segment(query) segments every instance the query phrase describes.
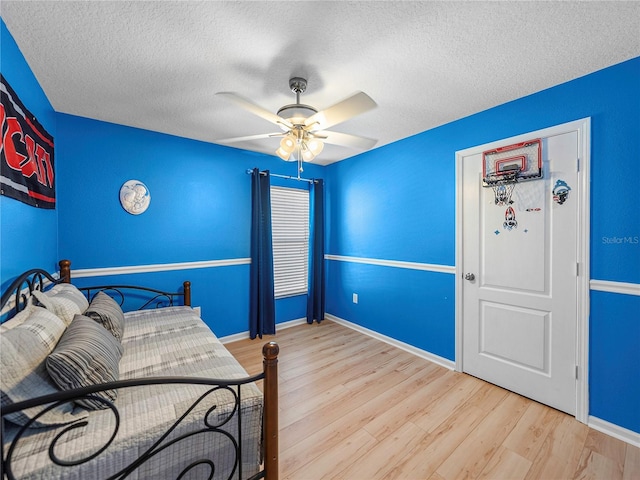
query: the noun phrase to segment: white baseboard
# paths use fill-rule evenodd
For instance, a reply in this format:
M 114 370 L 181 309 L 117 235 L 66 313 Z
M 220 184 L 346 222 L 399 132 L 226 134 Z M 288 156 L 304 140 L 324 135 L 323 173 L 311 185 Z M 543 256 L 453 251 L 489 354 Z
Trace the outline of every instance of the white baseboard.
M 284 329 L 303 324 L 304 324 L 308 323 L 307 322 L 306 316 L 302 318 L 296 319 L 285 322 L 280 323 L 276 325 L 277 330 L 278 329 Z
M 595 430 L 596 430 L 625 442 L 636 447 L 640 448 L 640 433 L 635 432 L 624 428 L 593 416 L 589 416 L 588 419 L 587 425 Z
M 379 340 L 424 359 L 437 364 L 453 371 L 455 367 L 455 362 L 449 360 L 413 346 L 374 331 L 327 313 L 325 314 L 325 318 L 352 329 L 371 337 Z
M 224 344 L 249 338 L 249 331 L 245 331 L 239 333 L 226 336 L 219 338 L 220 342 Z M 292 327 L 298 325 L 307 323 L 306 317 L 283 322 L 276 324 L 276 330 L 280 330 Z

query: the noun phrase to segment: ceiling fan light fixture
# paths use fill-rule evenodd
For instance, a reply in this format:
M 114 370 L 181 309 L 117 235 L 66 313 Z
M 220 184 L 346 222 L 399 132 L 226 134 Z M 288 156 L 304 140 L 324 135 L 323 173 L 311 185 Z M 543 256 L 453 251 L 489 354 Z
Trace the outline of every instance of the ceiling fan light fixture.
M 282 139 L 280 143 L 280 148 L 284 151 L 290 153 L 288 154 L 292 153 L 295 148 L 296 144 L 296 137 L 291 133 L 282 138 Z
M 314 157 L 321 153 L 323 149 L 324 145 L 322 141 L 316 138 L 310 138 L 306 143 L 306 145 L 309 150 L 314 156 Z
M 302 150 L 302 158 L 305 162 L 309 162 L 313 160 L 315 157 L 315 155 L 307 148 L 306 148 Z
M 281 146 L 280 148 L 277 149 L 275 153 L 283 160 L 285 161 L 289 161 L 292 152 L 284 150 Z

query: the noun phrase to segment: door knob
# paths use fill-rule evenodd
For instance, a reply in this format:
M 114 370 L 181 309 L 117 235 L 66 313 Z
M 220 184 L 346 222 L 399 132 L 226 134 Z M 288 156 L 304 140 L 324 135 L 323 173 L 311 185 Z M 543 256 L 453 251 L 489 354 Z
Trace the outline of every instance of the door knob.
M 469 281 L 471 281 L 475 280 L 475 275 L 472 273 L 468 273 L 465 275 L 465 279 Z

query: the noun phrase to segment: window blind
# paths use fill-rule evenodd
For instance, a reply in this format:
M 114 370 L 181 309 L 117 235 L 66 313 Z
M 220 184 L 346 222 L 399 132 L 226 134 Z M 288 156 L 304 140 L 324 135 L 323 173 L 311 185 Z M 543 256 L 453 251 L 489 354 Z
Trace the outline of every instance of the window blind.
M 274 292 L 276 298 L 308 293 L 309 214 L 309 192 L 305 190 L 273 186 L 271 190 L 272 235 L 274 268 Z

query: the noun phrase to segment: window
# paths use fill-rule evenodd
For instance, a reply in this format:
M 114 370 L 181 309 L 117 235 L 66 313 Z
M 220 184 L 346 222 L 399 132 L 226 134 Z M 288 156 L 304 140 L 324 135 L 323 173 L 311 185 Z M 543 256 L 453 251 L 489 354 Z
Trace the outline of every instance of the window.
M 309 215 L 309 194 L 307 190 L 279 187 L 271 187 L 271 204 L 274 271 L 274 289 L 276 298 L 308 293 Z

